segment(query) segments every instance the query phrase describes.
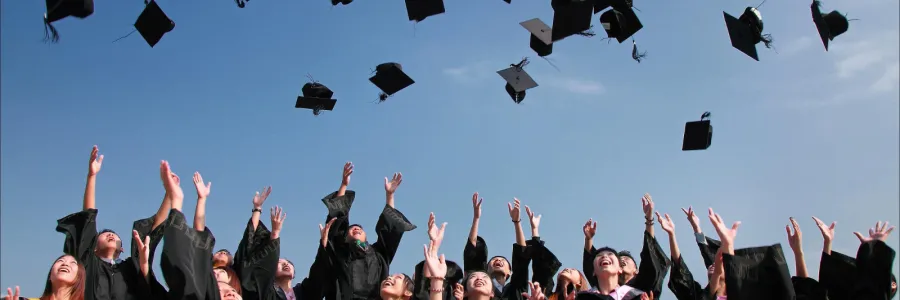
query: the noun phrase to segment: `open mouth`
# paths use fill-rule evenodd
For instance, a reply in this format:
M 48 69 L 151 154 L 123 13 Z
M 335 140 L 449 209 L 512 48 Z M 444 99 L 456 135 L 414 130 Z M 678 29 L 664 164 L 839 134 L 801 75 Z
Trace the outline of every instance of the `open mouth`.
M 60 267 L 58 271 L 60 273 L 69 273 L 72 271 L 67 267 Z
M 503 262 L 498 260 L 493 263 L 493 267 L 498 268 L 504 267 L 503 266 Z
M 289 267 L 288 266 L 284 266 L 283 268 L 282 266 L 282 271 L 289 271 Z
M 382 283 L 382 287 L 392 287 L 394 284 L 392 280 L 386 280 Z
M 477 287 L 481 287 L 485 285 L 487 283 L 484 280 L 480 279 L 476 279 L 474 283 L 474 286 Z
M 613 265 L 612 260 L 608 258 L 601 258 L 600 262 L 600 266 L 609 266 Z

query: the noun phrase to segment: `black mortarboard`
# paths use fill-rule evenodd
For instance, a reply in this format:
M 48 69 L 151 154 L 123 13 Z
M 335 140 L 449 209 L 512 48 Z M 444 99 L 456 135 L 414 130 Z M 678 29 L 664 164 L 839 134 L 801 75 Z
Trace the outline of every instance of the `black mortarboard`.
M 594 5 L 593 10 L 595 14 L 599 13 L 606 9 L 611 7 L 615 9 L 619 8 L 624 9 L 628 8 L 629 9 L 633 8 L 633 0 L 594 0 Z
M 314 81 L 304 84 L 302 91 L 303 96 L 298 97 L 295 107 L 298 108 L 312 109 L 314 115 L 319 115 L 322 110 L 332 111 L 336 103 L 337 99 L 332 99 L 333 93 L 328 87 L 320 83 Z
M 554 10 L 551 40 L 555 42 L 570 36 L 583 33 L 589 31 L 591 27 L 592 12 L 594 3 L 593 0 L 553 0 L 551 4 Z
M 626 40 L 643 28 L 643 26 L 639 19 L 631 8 L 614 8 L 603 13 L 600 17 L 600 21 L 609 38 L 615 38 L 620 44 Z
M 392 62 L 384 63 L 377 66 L 375 71 L 375 75 L 368 79 L 381 90 L 380 100 L 383 101 L 388 97 L 409 86 L 415 83 L 415 81 L 402 71 L 402 67 L 399 63 Z
M 161 39 L 163 35 L 173 30 L 176 24 L 165 14 L 154 0 L 144 1 L 147 4 L 142 12 L 139 16 L 134 25 L 136 29 L 151 47 L 154 47 Z
M 239 8 L 244 8 L 246 4 L 246 2 L 249 2 L 249 0 L 235 0 L 235 2 Z
M 849 26 L 849 20 L 843 15 L 836 10 L 834 10 L 827 14 L 821 13 L 820 8 L 821 2 L 817 0 L 814 0 L 811 6 L 811 11 L 812 17 L 826 51 L 828 50 L 829 45 L 829 41 L 842 34 L 848 30 Z
M 339 4 L 347 5 L 351 3 L 352 3 L 353 0 L 331 0 L 332 5 L 335 6 Z
M 710 115 L 709 111 L 702 114 L 700 121 L 693 121 L 685 123 L 685 128 L 682 151 L 699 150 L 706 150 L 711 144 L 713 129 L 708 119 Z
M 519 24 L 530 32 L 530 48 L 536 52 L 538 56 L 543 57 L 552 54 L 552 29 L 539 18 L 535 18 L 530 20 L 522 22 Z
M 59 38 L 58 33 L 51 23 L 62 19 L 71 16 L 82 19 L 92 15 L 94 11 L 94 5 L 93 0 L 46 0 L 46 12 L 44 16 L 45 32 L 45 39 L 54 42 L 58 42 Z
M 429 17 L 444 13 L 445 9 L 443 0 L 405 0 L 408 16 L 410 21 L 420 22 Z
M 539 86 L 534 80 L 524 69 L 524 67 L 528 62 L 527 57 L 517 64 L 511 64 L 509 68 L 504 69 L 497 72 L 507 83 L 505 87 L 506 90 L 509 95 L 517 104 L 524 100 L 526 90 Z
M 757 50 L 755 45 L 761 42 L 763 42 L 767 48 L 771 48 L 772 39 L 770 35 L 766 34 L 762 34 L 763 27 L 763 23 L 760 12 L 755 8 L 751 7 L 747 7 L 739 19 L 734 17 L 727 13 L 723 12 L 727 28 L 730 38 L 732 46 L 754 59 L 759 61 Z
M 511 0 L 504 0 L 506 3 L 511 4 Z

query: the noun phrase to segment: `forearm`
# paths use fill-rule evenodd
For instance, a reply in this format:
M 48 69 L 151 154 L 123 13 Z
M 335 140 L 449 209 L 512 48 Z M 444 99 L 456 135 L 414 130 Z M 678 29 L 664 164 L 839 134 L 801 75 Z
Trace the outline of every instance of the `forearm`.
M 830 255 L 831 255 L 832 247 L 832 241 L 826 239 L 824 242 L 823 249 L 823 253 Z
M 337 192 L 336 197 L 341 197 L 345 195 L 348 188 L 348 185 L 343 183 L 340 186 L 340 187 Z
M 96 208 L 95 199 L 96 174 L 88 175 L 83 198 L 83 210 L 94 209 Z
M 394 193 L 386 193 L 386 205 L 387 205 L 392 208 L 395 208 Z
M 255 206 L 254 204 L 254 208 L 252 212 L 251 219 L 252 232 L 255 232 L 258 227 L 259 222 L 261 213 L 261 206 Z
M 540 237 L 539 231 L 539 227 L 533 225 L 531 226 L 532 238 Z
M 674 232 L 669 234 L 669 243 L 671 255 L 671 259 L 674 265 L 680 261 L 681 257 L 680 250 L 677 244 L 676 236 L 675 236 Z
M 474 217 L 472 223 L 469 233 L 468 241 L 469 239 L 469 241 L 473 246 L 476 245 L 477 241 L 479 222 L 479 218 L 478 217 Z
M 159 226 L 167 219 L 168 213 L 171 208 L 171 202 L 170 198 L 167 193 L 161 202 L 160 206 L 158 210 L 154 216 L 154 220 L 151 231 L 156 229 Z
M 584 250 L 589 252 L 593 248 L 593 244 L 592 239 L 593 238 L 585 236 L 584 243 Z
M 194 218 L 194 229 L 202 231 L 205 227 L 205 219 L 206 197 L 199 197 L 197 201 Z
M 431 279 L 431 284 L 430 289 L 429 300 L 443 300 L 443 296 L 444 292 L 443 288 L 444 284 L 444 280 L 442 279 Z
M 797 277 L 808 278 L 809 276 L 806 264 L 804 254 L 802 250 L 794 250 L 796 274 Z
M 140 266 L 140 270 L 142 275 L 145 280 L 149 282 L 149 269 L 150 271 L 149 263 L 141 263 Z
M 516 243 L 521 246 L 525 247 L 526 245 L 526 240 L 522 226 L 520 221 L 514 221 L 513 224 L 514 224 L 516 239 Z
M 650 236 L 655 238 L 654 223 L 654 217 L 651 215 L 647 216 L 645 216 L 645 230 Z

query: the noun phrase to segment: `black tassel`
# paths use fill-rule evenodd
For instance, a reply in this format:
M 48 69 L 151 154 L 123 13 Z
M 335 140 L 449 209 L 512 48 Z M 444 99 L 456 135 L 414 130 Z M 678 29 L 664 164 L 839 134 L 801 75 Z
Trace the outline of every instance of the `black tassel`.
M 704 112 L 701 116 L 701 121 L 702 121 L 709 118 L 711 115 L 711 113 L 707 111 L 708 112 Z
M 632 58 L 639 63 L 640 63 L 642 59 L 646 57 L 646 51 L 644 52 L 639 52 L 639 51 L 636 46 L 636 43 L 633 42 Z
M 383 93 L 379 93 L 378 98 L 378 103 L 381 103 L 386 101 L 389 97 L 387 94 L 382 92 Z
M 523 68 L 529 64 L 529 61 L 527 57 L 525 57 L 517 64 L 512 64 L 509 66 L 514 67 L 519 71 L 523 70 Z
M 546 57 L 540 57 L 542 58 L 546 61 L 555 69 L 559 72 L 561 72 L 561 70 L 555 64 L 555 63 L 548 58 Z
M 45 15 L 44 19 L 45 33 L 44 42 L 58 43 L 59 39 L 59 36 L 57 31 L 55 28 L 48 20 Z
M 762 42 L 764 43 L 765 47 L 771 49 L 774 41 L 771 34 L 761 34 L 761 36 L 760 37 Z
M 324 107 L 321 105 L 319 105 L 313 108 L 313 112 L 314 116 L 319 116 L 322 112 Z
M 249 2 L 249 0 L 235 0 L 235 2 L 239 8 L 244 8 L 246 4 L 246 2 Z
M 592 29 L 590 29 L 591 28 L 593 28 L 593 26 L 591 26 L 589 29 L 584 31 L 575 34 L 587 37 L 591 37 L 596 36 L 596 35 Z

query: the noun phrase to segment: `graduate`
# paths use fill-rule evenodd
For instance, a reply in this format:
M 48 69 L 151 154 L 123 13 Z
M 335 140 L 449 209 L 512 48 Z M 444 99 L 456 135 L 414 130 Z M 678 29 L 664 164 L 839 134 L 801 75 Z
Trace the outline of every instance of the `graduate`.
M 553 295 L 547 295 L 551 298 L 555 297 L 561 300 L 565 298 L 565 292 L 571 290 L 586 290 L 588 286 L 586 279 L 576 269 L 566 269 L 557 276 L 558 285 L 554 294 L 554 277 L 562 266 L 562 264 L 551 250 L 545 246 L 545 241 L 540 238 L 539 228 L 541 220 L 541 215 L 534 213 L 527 204 L 525 207 L 532 233 L 532 238 L 526 242 L 528 255 L 532 260 L 532 283 L 546 289 L 546 293 L 553 293 Z M 523 297 L 531 289 L 531 285 L 523 285 L 520 292 Z
M 414 290 L 411 299 L 418 300 L 426 300 L 431 298 L 431 274 L 426 274 L 426 265 L 427 261 L 423 260 L 415 266 L 413 277 L 413 284 Z M 442 281 L 441 289 L 445 291 L 454 291 L 464 276 L 463 270 L 459 265 L 452 261 L 446 260 L 445 263 L 447 271 Z M 435 214 L 431 212 L 427 226 L 429 239 L 432 241 L 442 241 L 444 236 L 444 232 L 447 222 L 443 223 L 439 229 L 436 225 Z M 449 292 L 443 293 L 444 300 L 453 300 L 454 294 Z
M 48 273 L 44 290 L 39 300 L 84 300 L 86 272 L 83 265 L 79 264 L 76 258 L 72 255 L 64 254 L 56 259 L 52 265 Z M 23 300 L 27 298 L 20 297 L 20 289 L 17 285 L 15 288 L 8 288 L 5 300 Z
M 812 217 L 821 233 L 824 241 L 819 271 L 819 281 L 827 291 L 829 300 L 847 300 L 852 299 L 857 270 L 856 263 L 856 258 L 832 250 L 832 244 L 835 234 L 835 221 L 828 225 L 816 217 Z M 897 291 L 897 281 L 895 276 L 891 274 L 890 281 L 890 299 L 895 298 Z
M 246 255 L 235 253 L 235 261 L 241 263 L 241 287 L 243 291 L 242 297 L 247 300 L 255 300 L 292 299 L 293 294 L 285 295 L 282 290 L 283 286 L 277 284 L 279 279 L 287 278 L 289 280 L 294 276 L 294 266 L 291 261 L 280 257 L 280 237 L 286 215 L 281 207 L 275 206 L 270 209 L 271 232 L 261 223 L 257 223 L 259 235 L 252 237 L 256 242 L 241 241 L 241 244 L 252 244 L 250 248 L 240 247 L 239 252 L 246 251 Z M 290 290 L 289 281 L 286 287 Z
M 692 300 L 719 299 L 725 296 L 724 274 L 721 262 L 718 265 L 718 270 L 714 264 L 707 269 L 708 282 L 711 283 L 704 287 L 694 280 L 693 275 L 682 258 L 680 250 L 678 246 L 674 228 L 674 223 L 668 214 L 661 215 L 657 212 L 656 214 L 661 228 L 668 234 L 672 267 L 669 279 L 668 287 L 673 293 L 675 298 L 679 300 Z M 682 208 L 690 221 L 695 217 L 692 207 L 686 210 Z

